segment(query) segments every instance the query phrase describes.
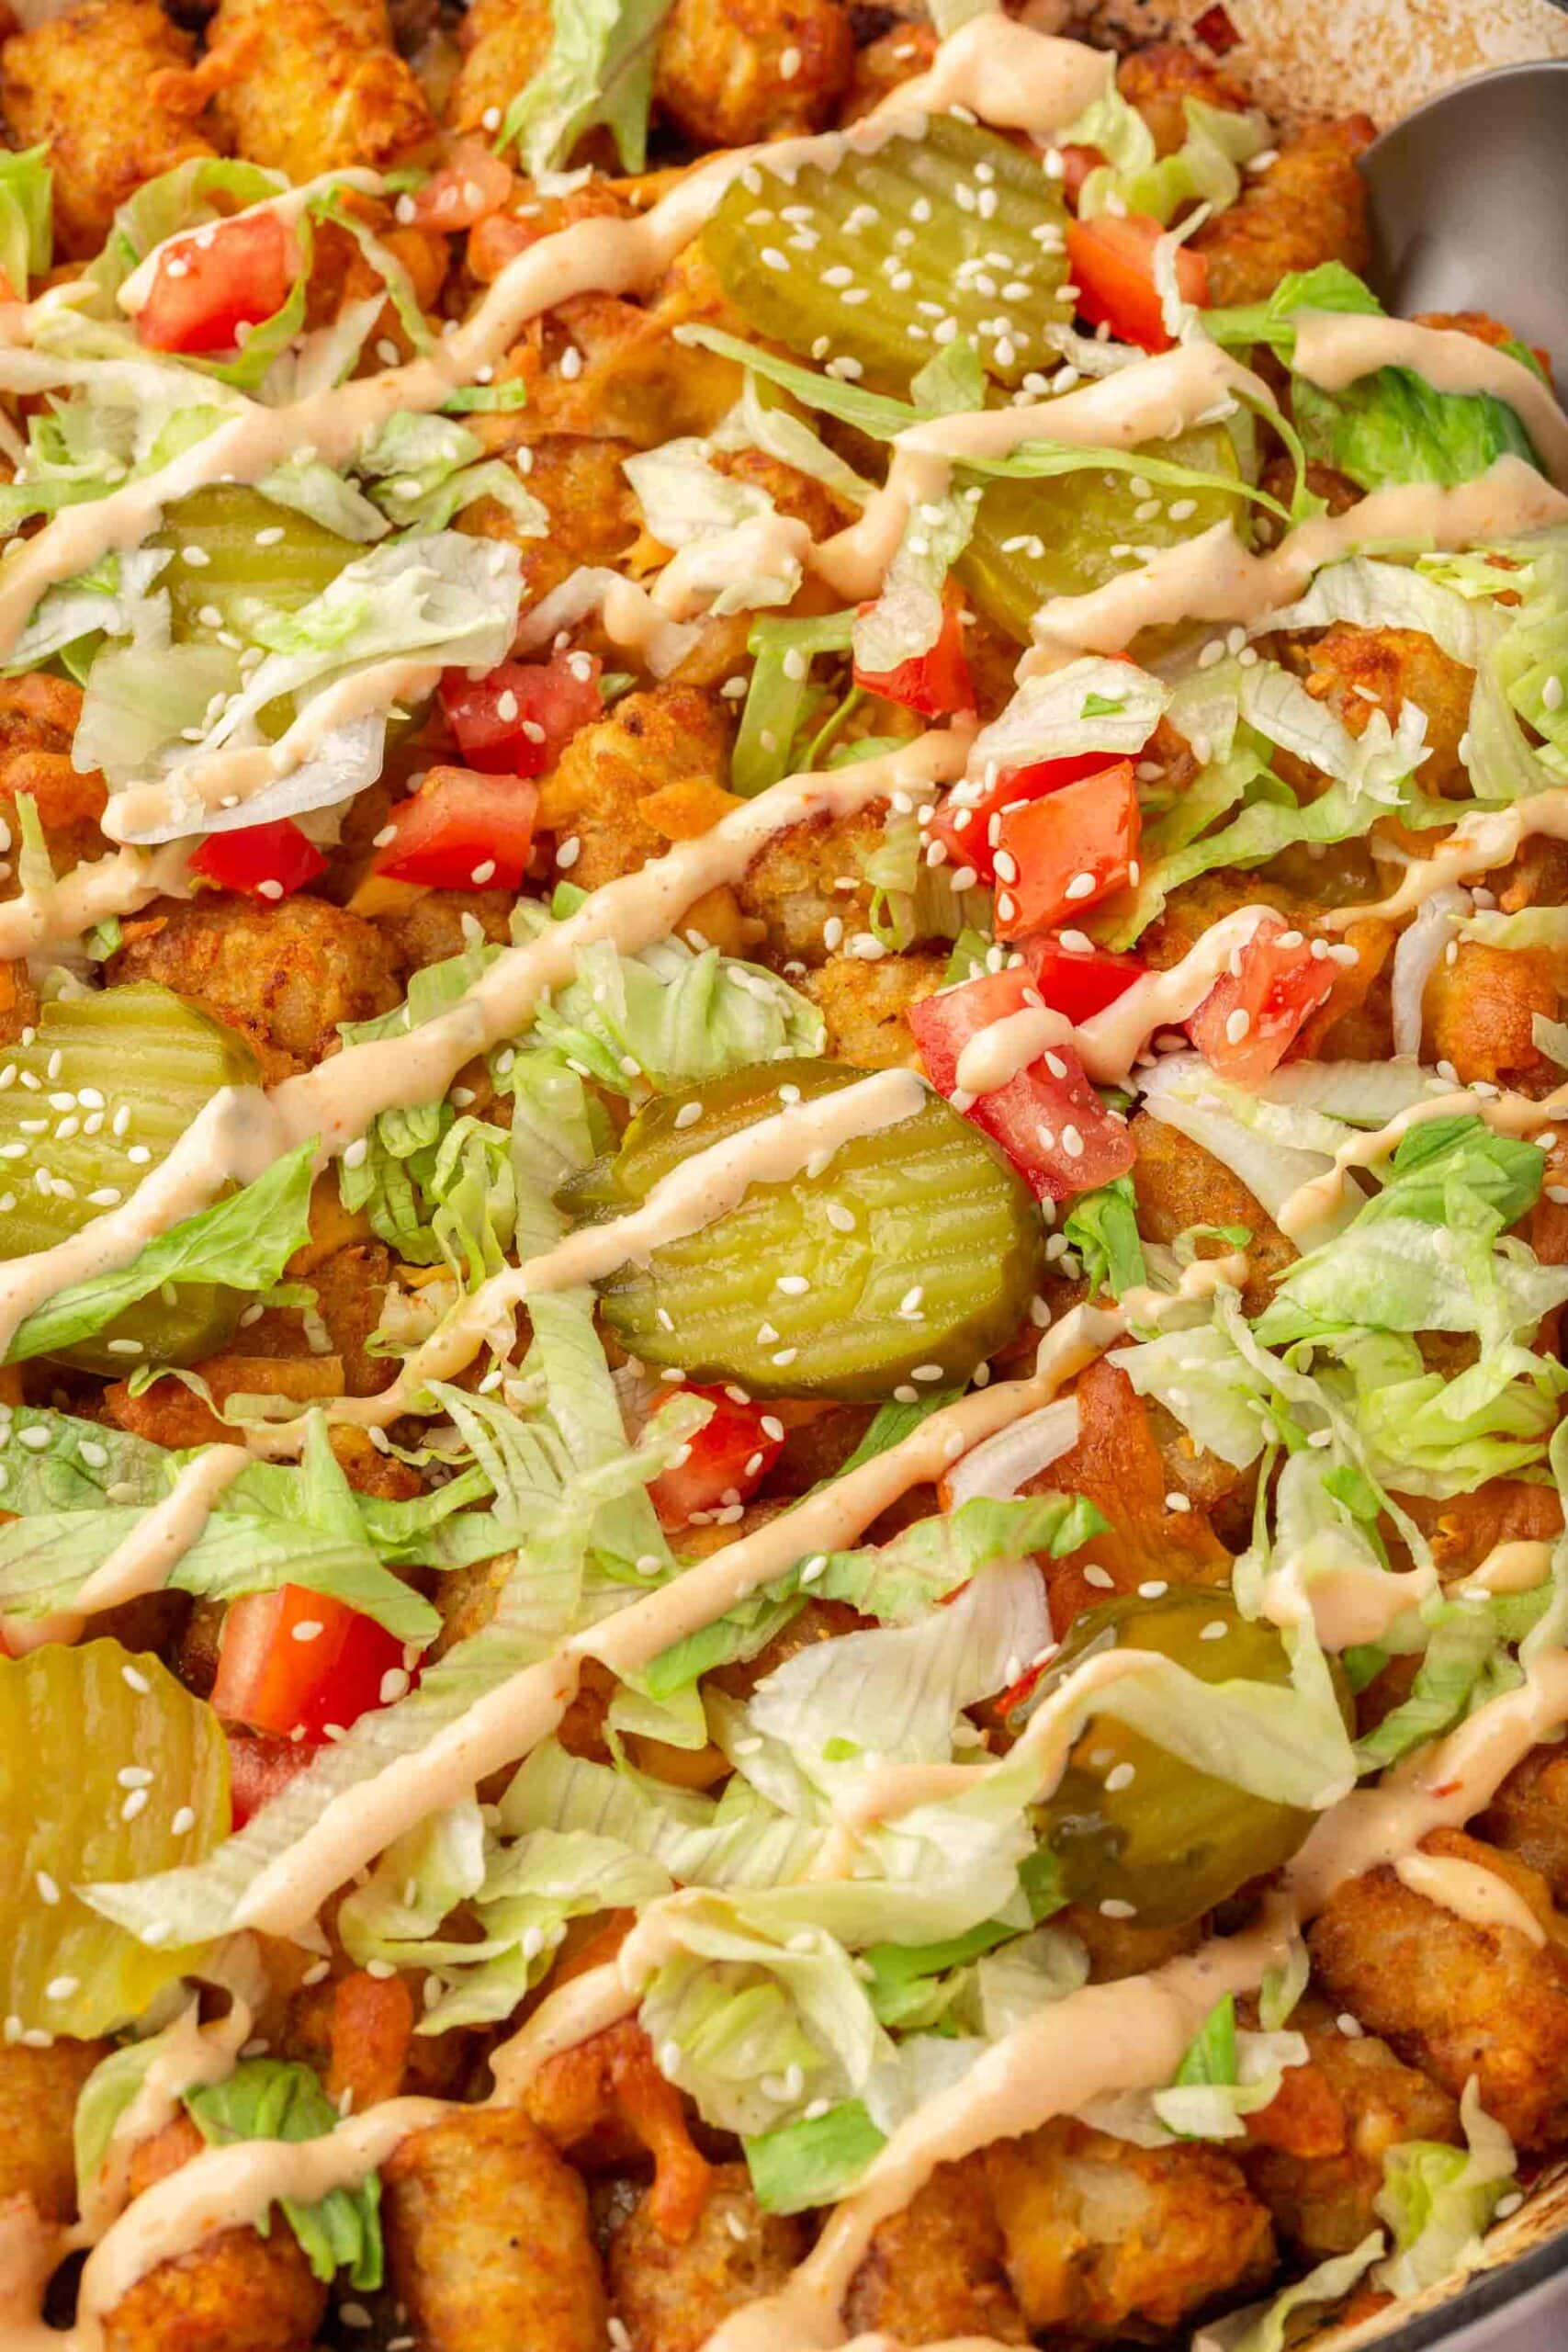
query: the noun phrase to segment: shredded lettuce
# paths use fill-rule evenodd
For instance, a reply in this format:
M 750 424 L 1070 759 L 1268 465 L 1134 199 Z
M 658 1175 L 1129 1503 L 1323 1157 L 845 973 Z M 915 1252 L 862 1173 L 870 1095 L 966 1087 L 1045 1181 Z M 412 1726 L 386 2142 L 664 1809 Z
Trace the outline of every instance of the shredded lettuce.
M 552 40 L 547 60 L 509 105 L 496 143 L 501 153 L 515 144 L 526 173 L 535 177 L 568 163 L 579 141 L 598 124 L 609 129 L 624 171 L 640 174 L 646 163 L 648 124 L 652 94 L 655 44 L 671 0 L 576 0 L 576 5 L 552 12 Z
M 310 1140 L 283 1156 L 243 1190 L 174 1226 L 143 1246 L 128 1266 L 70 1285 L 22 1320 L 11 1340 L 6 1361 L 16 1363 L 54 1353 L 103 1331 L 121 1312 L 169 1283 L 213 1283 L 254 1295 L 279 1282 L 288 1259 L 306 1242 L 314 1143 Z
M 950 1512 L 916 1521 L 884 1545 L 810 1556 L 722 1618 L 659 1655 L 637 1679 L 641 1688 L 661 1698 L 723 1664 L 755 1657 L 795 1614 L 807 1596 L 845 1600 L 891 1625 L 917 1625 L 930 1609 L 992 1565 L 1043 1551 L 1058 1557 L 1078 1548 L 1104 1527 L 1100 1513 L 1085 1498 L 1048 1494 L 1003 1501 L 979 1497 Z
M 512 1675 L 547 1657 L 580 1622 L 595 1525 L 618 1498 L 641 1492 L 690 1434 L 694 1400 L 667 1408 L 636 1447 L 585 1467 L 556 1422 L 555 1405 L 570 1422 L 573 1400 L 547 1395 L 547 1411 L 536 1417 L 519 1417 L 496 1398 L 442 1389 L 438 1396 L 496 1493 L 494 1515 L 504 1550 L 519 1550 L 518 1560 L 499 1590 L 492 1622 L 446 1651 L 406 1697 L 364 1714 L 246 1825 L 199 1864 L 123 1883 L 94 1885 L 86 1894 L 94 1906 L 150 1942 L 196 1943 L 230 1931 L 258 1873 L 288 1853 L 339 1798 L 398 1759 L 418 1754 Z
M 1124 1175 L 1096 1190 L 1076 1196 L 1062 1229 L 1070 1248 L 1077 1252 L 1091 1296 L 1107 1292 L 1119 1302 L 1129 1289 L 1146 1283 L 1148 1273 L 1137 1225 L 1135 1196 L 1131 1178 Z
M 1141 115 L 1112 87 L 1061 134 L 1065 141 L 1098 149 L 1108 160 L 1089 173 L 1078 195 L 1079 216 L 1088 219 L 1111 211 L 1149 215 L 1167 226 L 1183 206 L 1201 202 L 1216 212 L 1233 204 L 1242 189 L 1238 166 L 1263 152 L 1269 142 L 1268 121 L 1260 113 L 1224 110 L 1190 97 L 1182 101 L 1188 133 L 1179 151 L 1158 158 L 1153 135 Z
M 974 526 L 978 490 L 946 492 L 940 500 L 919 505 L 911 514 L 876 598 L 856 616 L 851 634 L 856 669 L 872 675 L 883 675 L 928 652 L 937 643 L 943 623 L 942 592 L 948 574 L 967 544 Z
M 509 545 L 444 531 L 367 548 L 306 605 L 288 612 L 257 600 L 245 616 L 246 633 L 265 656 L 242 678 L 239 657 L 218 644 L 169 645 L 166 611 L 162 630 L 101 655 L 92 667 L 73 752 L 82 767 L 101 767 L 114 788 L 161 777 L 175 794 L 175 814 L 161 822 L 122 827 L 122 836 L 147 843 L 175 838 L 195 829 L 220 831 L 327 807 L 349 796 L 378 773 L 387 717 L 381 714 L 335 727 L 286 775 L 231 809 L 179 806 L 182 767 L 220 752 L 265 744 L 264 717 L 283 698 L 292 698 L 297 718 L 314 696 L 355 670 L 404 656 L 488 669 L 506 654 L 515 624 L 522 585 L 517 551 Z
M 1005 770 L 1089 752 L 1106 753 L 1108 760 L 1139 755 L 1171 702 L 1171 689 L 1132 663 L 1087 656 L 1043 676 L 1025 679 L 998 717 L 980 730 L 971 748 L 966 775 L 983 785 Z M 960 806 L 966 797 L 963 783 L 953 796 Z
M 765 2211 L 787 2213 L 834 2203 L 851 2191 L 886 2141 L 862 2100 L 839 2101 L 825 2113 L 779 2126 L 745 2141 L 744 2152 L 756 2199 Z
M 15 297 L 26 300 L 30 279 L 47 273 L 52 258 L 52 178 L 47 143 L 28 150 L 5 153 L 0 158 L 0 270 Z
M 743 797 L 754 797 L 783 778 L 790 770 L 791 753 L 810 700 L 812 662 L 818 654 L 849 652 L 854 615 L 844 613 L 803 619 L 764 619 L 754 624 L 747 642 L 754 665 L 731 758 L 730 788 Z
M 183 2103 L 209 2145 L 221 2146 L 250 2140 L 309 2141 L 333 2132 L 340 2114 L 309 2065 L 268 2057 L 242 2057 L 226 2079 L 186 2091 Z M 341 2268 L 356 2290 L 370 2290 L 380 2287 L 383 2272 L 378 2177 L 372 2172 L 355 2188 L 335 2188 L 312 2205 L 287 2198 L 278 2199 L 283 2213 L 318 2279 L 330 2282 Z M 270 2211 L 253 2223 L 262 2236 L 270 2234 Z
M 1512 406 L 1490 394 L 1439 393 L 1410 369 L 1386 366 L 1332 393 L 1294 374 L 1292 380 L 1292 413 L 1307 456 L 1332 466 L 1368 491 L 1401 482 L 1426 481 L 1452 485 L 1474 480 L 1501 456 L 1510 454 L 1544 471 L 1528 434 Z M 1362 281 L 1337 262 L 1285 277 L 1266 303 L 1202 313 L 1203 332 L 1232 347 L 1263 342 L 1288 362 L 1294 356 L 1296 315 L 1309 310 L 1382 315 L 1382 306 Z
M 1284 2352 L 1290 2323 L 1295 2312 L 1306 2306 L 1338 2303 L 1348 2293 L 1382 2253 L 1386 2242 L 1381 2230 L 1369 2233 L 1353 2251 L 1326 2259 L 1269 2301 L 1205 2328 L 1193 2340 L 1192 2352 Z
M 1433 2142 L 1408 2142 L 1389 2149 L 1383 2158 L 1383 2183 L 1373 2208 L 1393 2233 L 1393 2251 L 1373 2274 L 1376 2285 L 1395 2297 L 1410 2296 L 1474 2267 L 1481 2255 L 1482 2240 L 1501 2199 L 1515 2178 L 1517 2159 L 1509 2134 L 1482 2108 L 1477 2082 L 1472 2076 L 1462 2094 L 1461 2112 L 1468 2147 L 1463 2151 Z

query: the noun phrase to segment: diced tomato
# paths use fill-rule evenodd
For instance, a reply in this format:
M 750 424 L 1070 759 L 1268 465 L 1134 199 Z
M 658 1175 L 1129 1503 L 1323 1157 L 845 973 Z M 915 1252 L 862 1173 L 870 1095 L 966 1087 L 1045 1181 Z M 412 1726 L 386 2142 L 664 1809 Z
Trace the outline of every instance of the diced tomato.
M 737 1403 L 722 1388 L 692 1386 L 681 1393 L 711 1400 L 716 1409 L 707 1423 L 689 1441 L 686 1459 L 661 1473 L 649 1487 L 661 1525 L 671 1531 L 688 1524 L 694 1517 L 749 1499 L 779 1456 L 784 1442 L 783 1426 L 763 1407 Z
M 311 1743 L 258 1736 L 229 1728 L 230 1783 L 232 1830 L 243 1828 L 250 1819 L 284 1789 L 310 1760 L 316 1749 Z
M 1280 1064 L 1305 1022 L 1323 1005 L 1332 991 L 1337 972 L 1331 959 L 1315 956 L 1303 933 L 1288 928 L 1281 917 L 1269 915 L 1232 962 L 1240 967 L 1224 973 L 1186 1024 L 1193 1043 L 1219 1076 L 1244 1085 L 1257 1084 Z
M 1059 150 L 1063 165 L 1062 187 L 1068 202 L 1075 207 L 1086 181 L 1092 172 L 1105 164 L 1107 159 L 1101 151 L 1091 146 L 1068 143 Z
M 373 861 L 374 872 L 388 878 L 442 889 L 496 888 L 516 891 L 531 854 L 538 795 L 536 784 L 514 775 L 478 775 L 463 768 L 431 768 L 418 791 L 394 808 L 388 824 L 391 838 L 383 842 Z
M 1010 940 L 1067 922 L 1134 878 L 1141 824 L 1133 764 L 1125 759 L 1026 805 L 1005 809 L 999 820 L 995 860 L 999 887 L 996 903 L 998 936 Z
M 146 302 L 137 315 L 137 332 L 143 345 L 165 352 L 208 354 L 234 348 L 242 330 L 272 317 L 288 299 L 299 264 L 294 237 L 273 210 L 255 212 L 174 241 L 163 252 Z
M 554 764 L 568 740 L 604 710 L 598 684 L 601 664 L 597 657 L 575 651 L 544 663 L 504 662 L 478 682 L 457 668 L 446 673 L 440 689 L 445 714 L 468 766 L 482 773 L 532 778 Z
M 964 1114 L 1005 1151 L 1039 1197 L 1060 1200 L 1107 1182 L 1131 1167 L 1135 1154 L 1125 1122 L 1105 1108 L 1070 1046 L 1056 1046 L 998 1091 L 975 1098 Z M 959 1058 L 964 1046 L 979 1032 L 1039 1000 L 1029 971 L 1014 967 L 922 999 L 910 1007 L 908 1018 L 928 1074 L 938 1090 L 950 1098 L 955 1091 Z
M 976 697 L 963 644 L 963 627 L 956 601 L 947 601 L 938 640 L 928 651 L 897 665 L 887 673 L 869 673 L 855 665 L 852 682 L 863 690 L 907 707 L 922 716 L 934 718 L 976 708 Z
M 1130 215 L 1121 218 L 1105 215 L 1089 221 L 1070 220 L 1066 229 L 1071 280 L 1078 288 L 1076 308 L 1091 325 L 1107 324 L 1114 337 L 1155 353 L 1170 348 L 1173 339 L 1165 326 L 1160 296 L 1153 275 L 1154 246 L 1166 231 L 1150 216 Z M 1200 307 L 1207 304 L 1208 274 L 1204 256 L 1182 245 L 1176 254 L 1177 287 L 1183 300 Z
M 932 818 L 929 838 L 941 841 L 948 850 L 950 865 L 956 872 L 969 866 L 983 882 L 994 881 L 994 854 L 1001 811 L 1013 805 L 1041 798 L 1085 776 L 1103 772 L 1111 754 L 1089 752 L 1003 771 L 971 798 L 972 786 L 965 786 L 963 799 L 951 793 Z
M 468 228 L 501 209 L 512 194 L 514 177 L 509 166 L 489 148 L 476 141 L 464 140 L 453 149 L 448 163 L 427 180 L 412 198 L 412 224 L 448 232 Z
M 1146 969 L 1138 958 L 1110 954 L 1089 946 L 1069 948 L 1059 936 L 1051 935 L 1022 943 L 1027 964 L 1045 1005 L 1060 1012 L 1076 1026 L 1095 1015 L 1119 998 Z
M 270 1592 L 248 1594 L 231 1604 L 224 1618 L 211 1703 L 220 1717 L 265 1734 L 321 1743 L 331 1726 L 345 1729 L 367 1711 L 388 1702 L 409 1686 L 401 1643 L 372 1618 L 330 1597 L 290 1583 Z
M 209 836 L 188 860 L 191 873 L 219 888 L 265 900 L 279 900 L 317 877 L 326 869 L 327 859 L 294 821 L 285 819 Z

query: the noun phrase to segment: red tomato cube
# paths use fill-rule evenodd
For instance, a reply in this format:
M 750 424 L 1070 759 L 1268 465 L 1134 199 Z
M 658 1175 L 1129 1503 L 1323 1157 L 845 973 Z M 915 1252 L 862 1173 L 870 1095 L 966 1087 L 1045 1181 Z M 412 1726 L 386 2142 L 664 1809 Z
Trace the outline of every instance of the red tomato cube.
M 1124 760 L 1026 805 L 1004 810 L 999 820 L 995 862 L 999 887 L 997 900 L 997 935 L 1010 940 L 1070 921 L 1134 879 L 1142 824 L 1132 762 Z
M 1276 915 L 1269 915 L 1234 961 L 1239 966 L 1221 977 L 1185 1025 L 1194 1045 L 1219 1076 L 1244 1085 L 1257 1084 L 1280 1064 L 1307 1020 L 1325 1002 L 1333 989 L 1337 970 L 1329 956 L 1314 955 L 1312 942 Z

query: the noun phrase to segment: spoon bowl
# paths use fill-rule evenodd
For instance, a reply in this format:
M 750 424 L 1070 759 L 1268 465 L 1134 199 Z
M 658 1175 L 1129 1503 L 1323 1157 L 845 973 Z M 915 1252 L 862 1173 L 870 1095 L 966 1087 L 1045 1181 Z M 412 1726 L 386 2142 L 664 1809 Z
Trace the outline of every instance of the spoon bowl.
M 1550 355 L 1559 384 L 1568 383 L 1568 58 L 1510 66 L 1465 81 L 1432 98 L 1381 137 L 1361 160 L 1369 187 L 1374 253 L 1371 284 L 1389 309 L 1405 316 L 1420 311 L 1483 310 Z

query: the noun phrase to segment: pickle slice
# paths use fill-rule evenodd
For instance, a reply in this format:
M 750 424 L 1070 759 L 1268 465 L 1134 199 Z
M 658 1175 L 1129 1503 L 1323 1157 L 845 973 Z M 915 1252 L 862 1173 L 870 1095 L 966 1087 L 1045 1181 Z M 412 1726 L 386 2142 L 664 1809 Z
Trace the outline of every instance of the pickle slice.
M 53 1246 L 123 1199 L 170 1151 L 219 1087 L 254 1082 L 260 1072 L 244 1039 L 157 983 L 140 983 L 45 1004 L 34 1031 L 0 1058 L 0 1260 L 18 1257 Z M 62 1352 L 61 1360 L 88 1370 L 122 1375 L 134 1363 L 195 1361 L 231 1337 L 247 1298 L 210 1284 L 188 1284 L 137 1303 L 97 1335 Z
M 809 357 L 841 360 L 875 388 L 901 391 L 944 345 L 962 335 L 975 343 L 989 375 L 1010 387 L 1057 358 L 1043 329 L 1070 322 L 1064 205 L 1038 157 L 987 130 L 945 114 L 931 119 L 922 138 L 895 133 L 874 154 L 849 150 L 831 172 L 806 166 L 786 179 L 763 172 L 750 173 L 728 190 L 704 232 L 704 247 L 729 299 L 756 332 Z
M 1028 643 L 1032 616 L 1050 597 L 1089 593 L 1139 564 L 1148 553 L 1179 544 L 1219 523 L 1238 521 L 1244 501 L 1219 489 L 1170 488 L 1133 473 L 1089 469 L 1041 481 L 1001 479 L 988 483 L 979 503 L 970 541 L 955 570 L 984 616 L 1020 641 Z M 1222 426 L 1211 425 L 1146 447 L 1148 457 L 1236 481 L 1241 477 L 1234 444 Z
M 910 1396 L 962 1383 L 1015 1332 L 1043 1274 L 1044 1231 L 1030 1191 L 987 1138 L 933 1093 L 910 1120 L 842 1146 L 821 1173 L 752 1187 L 736 1208 L 689 1238 L 656 1250 L 645 1268 L 626 1267 L 601 1285 L 604 1319 L 628 1351 L 650 1364 L 682 1368 L 701 1381 L 739 1382 L 751 1393 L 876 1401 L 907 1388 Z M 863 1080 L 863 1070 L 820 1061 L 781 1061 L 744 1070 L 652 1103 L 629 1124 L 618 1155 L 562 1199 L 580 1214 L 609 1215 L 635 1204 L 681 1160 L 779 1111 L 783 1089 L 807 1100 Z
M 152 1655 L 132 1655 L 112 1639 L 71 1647 L 51 1643 L 18 1659 L 0 1659 L 0 2005 L 10 2038 L 18 2029 L 89 2039 L 139 2018 L 157 1993 L 190 1964 L 190 1951 L 151 1948 L 92 1911 L 74 1890 L 96 1882 L 120 1882 L 202 1859 L 228 1833 L 228 1747 L 218 1718 Z
M 148 544 L 169 551 L 170 559 L 157 582 L 170 596 L 172 634 L 176 643 L 215 640 L 220 631 L 245 636 L 245 613 L 262 600 L 270 606 L 294 611 L 322 592 L 361 548 L 354 542 L 242 485 L 220 483 L 193 492 L 168 508 L 163 527 Z
M 1316 1817 L 1313 1813 L 1271 1803 L 1179 1760 L 1133 1728 L 1106 1715 L 1091 1721 L 1073 1749 L 1067 1768 L 1043 1815 L 1068 1901 L 1131 1905 L 1140 1925 L 1179 1926 L 1213 1908 L 1249 1880 L 1281 1865 L 1301 1846 Z M 1287 1686 L 1291 1669 L 1283 1642 L 1273 1625 L 1243 1618 L 1228 1591 L 1175 1584 L 1160 1598 L 1124 1597 L 1080 1614 L 1032 1698 L 1043 1699 L 1089 1657 L 1116 1647 L 1151 1650 L 1170 1657 L 1202 1682 L 1239 1678 Z M 1203 1635 L 1215 1623 L 1224 1624 L 1224 1638 Z

